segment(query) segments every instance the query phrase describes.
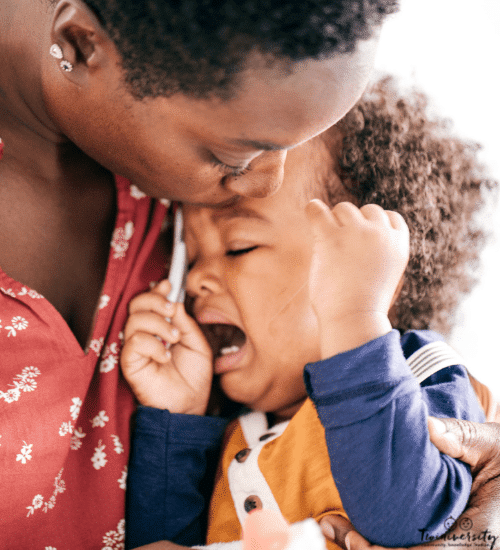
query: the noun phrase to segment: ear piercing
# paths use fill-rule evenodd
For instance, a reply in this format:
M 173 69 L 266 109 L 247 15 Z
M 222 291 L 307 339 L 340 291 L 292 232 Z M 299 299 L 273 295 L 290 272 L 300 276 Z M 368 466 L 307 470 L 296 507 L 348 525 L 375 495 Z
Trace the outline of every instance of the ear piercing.
M 73 70 L 73 66 L 68 60 L 64 59 L 63 52 L 61 48 L 58 44 L 53 44 L 50 48 L 50 55 L 55 58 L 60 60 L 60 67 L 66 72 L 70 72 Z

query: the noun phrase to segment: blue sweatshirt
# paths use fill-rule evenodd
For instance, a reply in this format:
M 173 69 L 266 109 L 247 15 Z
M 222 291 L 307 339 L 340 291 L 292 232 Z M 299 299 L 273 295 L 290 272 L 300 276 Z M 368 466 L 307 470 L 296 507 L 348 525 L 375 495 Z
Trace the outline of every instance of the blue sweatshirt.
M 471 475 L 467 465 L 440 453 L 430 442 L 427 427 L 427 416 L 450 417 L 484 422 L 484 416 L 470 383 L 465 366 L 453 364 L 453 354 L 440 349 L 441 336 L 429 331 L 410 331 L 401 337 L 397 331 L 392 332 L 355 349 L 306 366 L 304 374 L 306 388 L 324 427 L 333 476 L 347 514 L 357 530 L 373 543 L 385 546 L 410 546 L 442 535 L 465 508 L 471 488 Z M 227 419 L 174 414 L 162 410 L 140 407 L 137 414 L 128 475 L 127 502 L 127 549 L 161 540 L 168 540 L 185 545 L 203 544 L 206 525 L 206 513 Z M 444 364 L 448 366 L 430 375 L 419 385 L 410 365 L 416 374 Z

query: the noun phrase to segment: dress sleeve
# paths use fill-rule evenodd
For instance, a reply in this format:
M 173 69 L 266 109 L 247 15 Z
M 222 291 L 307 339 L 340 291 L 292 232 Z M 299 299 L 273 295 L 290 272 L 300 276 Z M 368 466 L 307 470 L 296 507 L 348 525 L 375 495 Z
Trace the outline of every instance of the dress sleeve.
M 395 330 L 358 348 L 306 366 L 304 375 L 307 389 L 325 429 L 332 473 L 348 516 L 358 531 L 373 543 L 385 546 L 408 546 L 418 544 L 442 535 L 465 508 L 471 490 L 471 477 L 468 465 L 440 453 L 430 441 L 427 426 L 427 416 L 450 417 L 484 422 L 484 415 L 470 384 L 466 370 L 462 365 L 451 366 L 438 371 L 419 385 L 406 362 L 406 357 L 430 342 L 441 338 L 431 331 L 414 331 L 402 337 Z
M 136 418 L 129 464 L 127 484 L 126 530 L 127 536 L 126 548 L 130 549 L 157 541 L 166 540 L 187 546 L 204 543 L 206 530 L 206 511 L 212 489 L 224 431 L 228 421 L 222 418 L 175 414 L 168 411 L 145 407 L 139 407 Z

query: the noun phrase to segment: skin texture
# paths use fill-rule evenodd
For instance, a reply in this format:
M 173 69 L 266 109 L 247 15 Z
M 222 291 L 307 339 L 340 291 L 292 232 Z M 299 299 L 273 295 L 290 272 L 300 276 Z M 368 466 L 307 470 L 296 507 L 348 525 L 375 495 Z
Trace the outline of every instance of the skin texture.
M 1 4 L 0 33 L 0 134 L 6 146 L 0 168 L 0 265 L 8 275 L 39 292 L 51 302 L 69 325 L 83 348 L 87 342 L 104 276 L 116 209 L 112 172 L 120 173 L 152 197 L 178 199 L 193 203 L 214 204 L 232 202 L 240 195 L 261 197 L 272 193 L 280 187 L 287 150 L 313 137 L 340 119 L 361 95 L 371 71 L 377 38 L 362 42 L 354 54 L 339 55 L 319 61 L 306 61 L 294 64 L 291 72 L 284 72 L 278 62 L 269 68 L 257 54 L 252 54 L 238 82 L 238 93 L 229 102 L 218 99 L 196 100 L 180 95 L 137 101 L 125 87 L 118 51 L 91 11 L 81 0 L 63 0 L 52 6 L 39 0 L 6 0 Z M 72 72 L 64 72 L 48 51 L 55 42 L 62 48 L 64 57 L 74 65 Z
M 308 201 L 304 191 L 317 163 L 325 162 L 328 157 L 322 142 L 318 140 L 291 151 L 287 159 L 283 187 L 275 194 L 264 199 L 244 198 L 235 205 L 219 209 L 185 206 L 185 238 L 190 264 L 185 290 L 193 300 L 193 314 L 200 325 L 223 324 L 237 326 L 246 338 L 234 351 L 214 358 L 214 373 L 220 376 L 220 386 L 228 397 L 253 409 L 273 413 L 277 419 L 288 419 L 296 412 L 306 397 L 303 375 L 304 365 L 359 346 L 392 330 L 387 315 L 408 258 L 408 230 L 400 215 L 371 204 L 359 209 L 351 203 L 341 201 L 331 210 L 320 201 L 313 201 L 305 208 Z M 168 383 L 159 383 L 168 377 L 172 379 L 181 374 L 186 381 L 185 402 L 189 409 L 204 412 L 210 389 L 206 374 L 200 377 L 201 363 L 205 359 L 205 373 L 211 372 L 212 364 L 195 338 L 202 338 L 198 329 L 185 323 L 182 305 L 171 305 L 176 312 L 170 324 L 163 313 L 168 306 L 160 296 L 166 288 L 158 292 L 147 293 L 133 302 L 125 333 L 126 343 L 121 357 L 124 374 L 142 403 L 180 413 L 188 412 L 179 403 L 182 387 L 172 399 Z M 155 336 L 174 344 L 168 357 Z M 196 347 L 199 361 L 193 358 L 191 369 L 187 365 Z M 193 383 L 198 386 L 199 400 L 193 392 Z M 175 328 L 181 340 L 171 340 Z
M 0 76 L 0 134 L 7 146 L 0 168 L 0 205 L 0 265 L 10 275 L 42 293 L 62 315 L 83 347 L 90 329 L 104 275 L 115 211 L 113 181 L 109 170 L 129 175 L 143 189 L 155 196 L 181 196 L 186 185 L 195 202 L 218 202 L 230 199 L 237 194 L 264 194 L 278 187 L 280 183 L 267 183 L 267 175 L 252 184 L 251 176 L 229 179 L 206 159 L 200 161 L 192 181 L 185 173 L 190 159 L 177 157 L 168 161 L 154 157 L 163 157 L 168 131 L 155 121 L 166 121 L 162 100 L 147 107 L 134 103 L 122 85 L 117 55 L 113 45 L 84 4 L 77 1 L 59 2 L 54 13 L 38 0 L 4 0 L 0 7 L 0 45 L 2 52 Z M 339 100 L 335 105 L 318 103 L 326 112 L 316 118 L 312 128 L 292 125 L 293 135 L 282 129 L 280 146 L 294 145 L 311 137 L 342 116 L 355 101 L 366 83 L 374 52 L 361 52 L 359 59 L 344 58 L 348 66 L 325 67 L 328 78 L 317 76 L 322 94 L 314 100 L 323 100 L 327 84 L 339 91 Z M 65 56 L 75 67 L 73 73 L 63 73 L 48 51 L 54 41 L 62 45 Z M 283 159 L 282 153 L 259 167 L 254 164 L 252 173 L 271 171 L 279 180 Z M 203 191 L 194 192 L 200 177 L 216 187 L 207 199 Z M 263 89 L 272 92 L 268 73 L 258 80 Z M 286 94 L 275 94 L 271 99 L 283 105 Z M 237 152 L 250 156 L 263 150 L 254 148 Z M 315 73 L 303 71 L 303 82 L 307 84 Z M 257 121 L 256 113 L 246 112 L 246 121 Z M 186 178 L 186 182 L 164 175 L 171 172 Z M 294 97 L 300 104 L 308 86 Z M 262 135 L 251 135 L 246 131 L 245 139 L 264 139 Z M 184 106 L 182 101 L 171 108 L 172 112 Z M 226 159 L 248 161 L 249 157 Z M 221 133 L 220 138 L 234 137 Z
M 287 416 L 292 415 L 306 395 L 302 377 L 303 364 L 320 358 L 317 321 L 309 299 L 307 282 L 313 242 L 304 208 L 307 201 L 303 188 L 315 163 L 328 154 L 319 141 L 314 148 L 306 144 L 290 152 L 287 159 L 284 185 L 275 195 L 262 199 L 244 199 L 236 205 L 217 210 L 192 206 L 184 207 L 185 238 L 192 267 L 187 279 L 186 290 L 194 299 L 194 313 L 199 323 L 219 322 L 235 324 L 245 332 L 247 339 L 239 369 L 231 368 L 236 358 L 229 356 L 215 363 L 216 372 L 228 371 L 221 375 L 221 386 L 232 399 Z M 186 338 L 173 313 L 181 306 L 166 302 L 166 288 L 160 287 L 161 296 L 148 293 L 137 297 L 131 305 L 131 313 L 125 329 L 125 343 L 121 358 L 123 371 L 136 394 L 142 402 L 178 412 L 186 412 L 162 394 L 159 376 L 168 377 L 171 370 L 180 371 L 182 362 L 188 360 Z M 206 376 L 190 376 L 197 383 L 199 415 L 204 413 L 210 389 Z M 165 363 L 164 349 L 155 335 L 173 344 L 171 351 L 180 363 Z M 199 330 L 198 361 L 202 360 L 203 336 Z M 260 249 L 239 256 L 238 250 L 259 245 Z M 205 372 L 213 373 L 212 355 L 205 362 Z M 165 320 L 165 308 L 170 308 L 174 325 Z M 153 385 L 147 377 L 147 371 L 158 378 Z M 179 328 L 180 336 L 173 337 L 172 328 Z M 308 338 L 293 339 L 299 332 Z M 175 356 L 182 350 L 187 355 Z M 152 349 L 155 356 L 148 357 Z M 293 238 L 288 234 L 293 229 Z

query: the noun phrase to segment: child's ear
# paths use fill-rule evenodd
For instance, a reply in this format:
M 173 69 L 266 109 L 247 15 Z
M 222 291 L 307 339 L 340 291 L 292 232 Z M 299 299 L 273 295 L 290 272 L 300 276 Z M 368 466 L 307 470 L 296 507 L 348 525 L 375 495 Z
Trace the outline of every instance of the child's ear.
M 393 327 L 397 325 L 398 313 L 397 309 L 395 306 L 397 300 L 400 294 L 404 284 L 405 280 L 405 276 L 404 273 L 400 280 L 393 296 L 388 314 L 389 319 Z

